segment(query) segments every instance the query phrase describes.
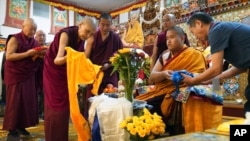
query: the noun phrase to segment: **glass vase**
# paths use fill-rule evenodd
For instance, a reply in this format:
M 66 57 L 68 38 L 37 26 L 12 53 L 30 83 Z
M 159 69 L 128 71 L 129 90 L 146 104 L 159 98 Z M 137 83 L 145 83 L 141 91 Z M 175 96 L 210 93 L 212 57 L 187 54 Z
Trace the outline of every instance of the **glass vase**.
M 125 78 L 124 81 L 124 85 L 125 97 L 128 101 L 133 102 L 134 95 L 133 92 L 134 92 L 135 78 Z

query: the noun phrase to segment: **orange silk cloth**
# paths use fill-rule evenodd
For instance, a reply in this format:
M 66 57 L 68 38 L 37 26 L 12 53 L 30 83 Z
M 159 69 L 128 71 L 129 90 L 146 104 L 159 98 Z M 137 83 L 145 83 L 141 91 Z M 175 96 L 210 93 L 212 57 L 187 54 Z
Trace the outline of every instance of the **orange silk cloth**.
M 190 96 L 187 102 L 188 103 L 183 104 L 183 115 L 185 131 L 186 133 L 191 132 L 199 131 L 203 131 L 210 128 L 216 127 L 221 123 L 222 115 L 222 106 L 214 105 L 212 103 L 199 99 L 195 99 L 191 97 Z M 188 47 L 188 48 L 184 50 L 177 56 L 168 64 L 163 67 L 163 70 L 171 70 L 175 71 L 182 70 L 187 70 L 188 72 L 197 73 L 201 73 L 205 71 L 206 67 L 206 62 L 204 57 L 201 52 L 191 47 Z M 155 85 L 155 90 L 148 93 L 139 96 L 135 99 L 144 100 L 153 99 L 154 97 L 162 95 L 165 95 L 165 98 L 170 97 L 173 92 L 175 91 L 175 87 L 172 81 L 165 79 L 165 80 Z M 162 106 L 161 110 L 165 109 L 163 105 L 170 105 L 165 103 L 165 102 L 169 102 L 164 99 L 163 98 Z M 182 84 L 181 83 L 180 88 L 186 87 L 186 85 Z
M 168 64 L 164 66 L 163 67 L 163 71 L 166 70 L 174 70 L 172 71 L 187 70 L 188 72 L 197 73 L 201 73 L 206 70 L 206 64 L 205 59 L 201 53 L 201 52 L 198 51 L 191 47 L 188 47 L 188 48 L 184 50 Z M 155 90 L 146 94 L 141 95 L 137 97 L 136 98 L 136 99 L 145 100 L 153 98 L 157 96 L 168 94 L 169 95 L 173 92 L 175 91 L 175 86 L 171 80 L 169 80 L 165 79 L 165 80 L 155 85 Z M 182 84 L 181 83 L 180 88 L 185 86 L 186 85 Z
M 76 51 L 69 47 L 66 47 L 67 55 L 66 59 L 67 65 L 67 72 L 68 86 L 69 96 L 70 110 L 70 114 L 72 121 L 73 124 L 78 134 L 78 141 L 87 141 L 91 140 L 91 133 L 89 125 L 85 118 L 82 115 L 79 108 L 77 95 L 78 87 L 79 84 L 93 84 L 92 94 L 97 94 L 99 87 L 103 77 L 103 73 L 104 72 L 100 71 L 101 66 L 95 65 L 85 56 L 84 52 L 80 52 Z
M 124 40 L 129 43 L 134 43 L 138 45 L 142 48 L 142 47 L 144 44 L 144 37 L 141 25 L 140 24 L 138 21 L 135 21 L 134 25 L 131 27 L 130 25 L 124 39 Z

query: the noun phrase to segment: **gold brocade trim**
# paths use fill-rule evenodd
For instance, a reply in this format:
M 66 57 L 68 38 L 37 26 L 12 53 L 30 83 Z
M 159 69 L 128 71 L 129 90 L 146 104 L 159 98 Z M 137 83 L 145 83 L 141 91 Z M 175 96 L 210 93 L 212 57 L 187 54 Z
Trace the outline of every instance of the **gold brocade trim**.
M 100 13 L 98 12 L 92 11 L 82 8 L 78 8 L 74 6 L 70 5 L 68 5 L 56 2 L 45 0 L 33 0 L 40 3 L 42 3 L 47 4 L 55 7 L 59 7 L 67 10 L 71 10 L 79 13 L 83 13 L 89 16 L 92 16 L 98 18 L 100 17 Z M 134 9 L 135 9 L 145 6 L 147 2 L 147 0 L 131 5 L 128 6 L 120 9 L 120 10 L 111 11 L 110 14 L 113 18 L 114 17 L 123 13 L 128 12 Z
M 121 10 L 114 11 L 110 13 L 112 17 L 115 16 L 116 16 L 123 13 L 131 11 L 131 10 L 136 9 L 142 7 L 146 5 L 147 1 L 145 1 L 141 3 L 134 4 L 125 8 L 119 9 Z
M 78 8 L 71 5 L 62 4 L 57 2 L 58 3 L 44 0 L 33 0 L 40 3 L 42 3 L 47 4 L 53 6 L 62 8 L 67 10 L 71 10 L 79 13 L 83 13 L 87 15 L 99 18 L 100 17 L 100 13 L 92 11 L 86 10 L 82 8 Z

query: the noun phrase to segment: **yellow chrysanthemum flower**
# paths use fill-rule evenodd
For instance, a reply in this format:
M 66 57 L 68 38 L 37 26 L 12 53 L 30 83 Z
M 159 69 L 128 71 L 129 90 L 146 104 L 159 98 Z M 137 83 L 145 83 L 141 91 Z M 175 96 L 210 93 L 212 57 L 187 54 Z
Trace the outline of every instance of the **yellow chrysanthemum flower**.
M 151 115 L 151 114 L 147 108 L 143 108 L 143 111 L 144 115 Z
M 134 128 L 133 127 L 130 131 L 131 136 L 132 135 L 136 135 L 137 134 L 137 130 Z
M 120 127 L 127 130 L 130 134 L 130 135 L 139 137 L 143 139 L 154 139 L 156 135 L 164 134 L 165 132 L 165 126 L 166 126 L 162 120 L 162 117 L 157 114 L 158 113 L 151 114 L 148 109 L 144 108 L 143 111 L 143 115 L 139 116 L 128 117 L 124 120 L 121 122 Z
M 130 52 L 130 48 L 124 48 L 117 51 L 121 54 L 129 53 Z
M 125 120 L 120 123 L 120 128 L 126 128 L 127 124 L 127 122 Z
M 142 130 L 138 130 L 138 133 L 140 137 L 144 138 L 146 135 L 146 133 L 144 129 L 140 129 Z
M 127 130 L 129 131 L 134 128 L 134 124 L 132 123 L 128 123 L 127 126 Z

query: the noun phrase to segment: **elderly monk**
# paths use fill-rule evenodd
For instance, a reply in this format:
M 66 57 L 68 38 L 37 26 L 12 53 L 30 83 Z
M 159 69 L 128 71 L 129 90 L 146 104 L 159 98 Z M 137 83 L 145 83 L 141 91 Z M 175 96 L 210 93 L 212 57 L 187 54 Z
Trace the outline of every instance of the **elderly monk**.
M 38 101 L 39 107 L 38 105 L 39 118 L 43 119 L 44 117 L 44 96 L 42 88 L 43 88 L 42 83 L 43 64 L 43 59 L 39 59 L 39 67 L 37 75 L 37 79 L 38 89 L 37 87 L 38 95 Z M 42 30 L 37 30 L 37 31 L 34 38 L 38 42 L 39 46 L 40 47 L 45 49 L 42 54 L 44 54 L 46 50 L 47 50 L 45 46 L 46 46 L 46 35 L 44 31 Z M 39 57 L 39 54 L 38 56 L 37 54 L 36 58 Z M 41 56 L 40 57 L 43 57 L 43 55 Z
M 142 48 L 144 44 L 144 37 L 141 25 L 140 24 L 138 21 L 139 16 L 136 12 L 135 14 L 133 14 L 128 24 L 128 30 L 125 29 L 125 31 L 122 38 L 122 42 L 124 47 L 141 48 Z
M 65 47 L 70 47 L 77 51 L 84 51 L 84 43 L 86 39 L 93 35 L 96 30 L 95 22 L 89 17 L 85 17 L 79 24 L 78 26 L 72 26 L 62 29 L 55 35 L 54 39 L 46 53 L 44 61 L 43 80 L 45 99 L 45 141 L 68 141 L 68 135 L 69 115 L 70 111 L 69 110 L 69 99 L 66 68 L 66 56 Z
M 42 30 L 38 30 L 35 35 L 35 39 L 36 39 L 40 46 L 45 46 L 46 44 L 46 35 L 44 31 Z
M 26 135 L 31 134 L 24 129 L 31 126 L 34 126 L 38 124 L 38 112 L 37 105 L 38 107 L 36 88 L 35 77 L 38 67 L 38 62 L 32 60 L 32 57 L 38 53 L 34 48 L 38 46 L 38 44 L 34 38 L 37 26 L 34 20 L 30 18 L 24 20 L 22 27 L 22 32 L 8 36 L 6 44 L 6 61 L 4 67 L 5 71 L 4 76 L 6 87 L 6 107 L 4 116 L 3 127 L 4 130 L 9 130 L 8 138 L 17 137 L 18 139 L 19 134 Z
M 150 66 L 151 70 L 152 70 L 158 58 L 162 53 L 164 50 L 168 49 L 168 47 L 166 43 L 166 33 L 168 29 L 176 24 L 176 19 L 174 15 L 172 14 L 168 14 L 164 15 L 162 19 L 163 27 L 163 32 L 160 32 L 156 38 L 154 43 L 152 56 L 151 57 L 151 68 Z M 184 44 L 187 44 L 185 45 L 190 46 L 188 39 L 185 33 L 185 39 Z
M 104 76 L 98 92 L 99 94 L 103 92 L 103 90 L 108 86 L 106 85 L 111 84 L 116 87 L 118 86 L 118 74 L 116 73 L 111 74 L 113 67 L 111 67 L 111 62 L 110 64 L 109 58 L 117 51 L 122 48 L 122 43 L 120 38 L 119 35 L 111 31 L 112 21 L 110 14 L 106 13 L 102 13 L 100 17 L 99 24 L 99 30 L 95 33 L 93 37 L 88 40 L 87 43 L 85 52 L 87 57 L 89 57 L 93 64 L 101 65 L 104 72 Z M 88 90 L 93 89 L 89 85 Z M 88 93 L 88 97 L 92 94 Z
M 185 104 L 180 103 L 180 106 L 183 111 L 181 111 L 176 115 L 177 119 L 171 118 L 171 114 L 177 111 L 171 111 L 171 105 L 174 100 L 171 95 L 176 89 L 176 87 L 171 79 L 171 75 L 173 71 L 184 70 L 193 73 L 203 73 L 206 69 L 206 61 L 204 57 L 201 52 L 190 47 L 184 46 L 185 35 L 184 31 L 179 27 L 174 26 L 169 28 L 166 36 L 167 40 L 168 50 L 163 52 L 157 61 L 150 75 L 151 81 L 155 82 L 155 90 L 151 92 L 136 97 L 136 99 L 142 100 L 146 100 L 150 104 L 154 106 L 152 112 L 156 112 L 164 117 L 167 123 L 170 123 L 170 120 L 176 120 L 180 119 L 180 124 L 183 120 L 184 129 L 185 133 L 199 131 L 203 131 L 207 129 L 215 127 L 220 124 L 222 117 L 222 106 L 214 105 L 210 102 L 199 99 L 194 98 L 190 96 Z M 167 127 L 171 127 L 167 130 L 172 135 L 177 134 L 176 128 L 178 125 L 167 124 Z M 182 88 L 188 87 L 182 83 L 179 87 Z

